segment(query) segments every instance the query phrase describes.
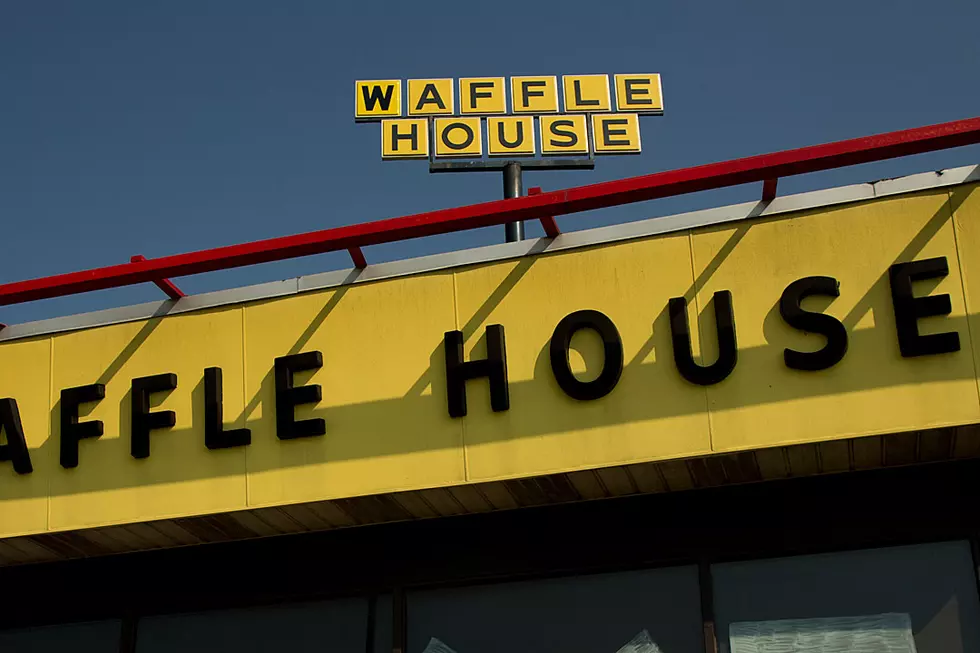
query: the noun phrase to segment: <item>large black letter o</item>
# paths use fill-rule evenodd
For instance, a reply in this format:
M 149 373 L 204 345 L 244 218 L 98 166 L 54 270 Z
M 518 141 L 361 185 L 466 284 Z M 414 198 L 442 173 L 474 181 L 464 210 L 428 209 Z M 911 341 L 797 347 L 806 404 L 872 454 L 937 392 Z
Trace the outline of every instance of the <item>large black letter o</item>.
M 611 320 L 602 313 L 594 310 L 580 310 L 572 313 L 563 318 L 556 327 L 551 339 L 550 348 L 550 357 L 553 374 L 561 389 L 572 398 L 580 400 L 591 400 L 600 398 L 610 393 L 618 382 L 622 373 L 624 356 L 620 335 Z M 568 356 L 572 336 L 578 331 L 586 328 L 591 329 L 599 334 L 603 342 L 604 356 L 603 367 L 598 377 L 591 381 L 584 382 L 577 379 L 571 370 Z

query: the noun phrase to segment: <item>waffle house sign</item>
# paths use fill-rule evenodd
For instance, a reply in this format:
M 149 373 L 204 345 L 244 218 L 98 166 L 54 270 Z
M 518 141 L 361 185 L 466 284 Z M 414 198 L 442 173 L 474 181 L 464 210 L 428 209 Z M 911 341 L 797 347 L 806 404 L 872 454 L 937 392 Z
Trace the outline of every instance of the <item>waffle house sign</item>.
M 556 76 L 531 76 L 424 79 L 355 81 L 355 120 L 381 122 L 382 159 L 394 159 L 514 157 L 640 153 L 641 149 L 639 115 L 663 115 L 663 99 L 660 74 L 592 74 Z

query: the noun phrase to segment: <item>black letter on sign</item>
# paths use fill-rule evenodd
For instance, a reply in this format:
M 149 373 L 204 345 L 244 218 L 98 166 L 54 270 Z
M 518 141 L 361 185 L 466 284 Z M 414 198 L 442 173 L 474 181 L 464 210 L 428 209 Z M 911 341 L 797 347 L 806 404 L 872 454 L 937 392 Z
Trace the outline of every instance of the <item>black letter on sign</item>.
M 223 395 L 222 370 L 218 367 L 212 367 L 204 369 L 205 420 L 205 445 L 210 450 L 228 448 L 249 445 L 251 441 L 250 429 L 243 428 L 226 431 L 223 430 Z
M 452 123 L 442 130 L 441 138 L 446 147 L 455 150 L 461 150 L 471 145 L 474 141 L 475 135 L 470 126 L 464 123 Z M 449 137 L 449 133 L 455 129 L 462 129 L 465 133 L 464 139 L 458 143 L 452 142 Z
M 953 352 L 960 350 L 959 333 L 949 332 L 927 335 L 919 335 L 917 320 L 925 317 L 947 315 L 951 312 L 951 303 L 949 294 L 920 297 L 913 297 L 912 281 L 946 277 L 948 273 L 948 265 L 945 256 L 930 259 L 892 265 L 888 270 L 900 350 L 903 357 L 912 357 Z
M 131 389 L 131 456 L 138 459 L 150 457 L 150 431 L 155 429 L 172 428 L 175 424 L 175 412 L 169 410 L 150 413 L 150 395 L 154 393 L 172 390 L 177 387 L 177 374 L 168 373 L 133 379 Z
M 516 122 L 516 139 L 513 141 L 508 141 L 505 134 L 505 127 L 503 122 L 498 122 L 498 139 L 502 145 L 508 148 L 515 148 L 523 144 L 524 140 L 523 122 Z
M 12 398 L 2 398 L 0 402 L 0 429 L 6 436 L 6 444 L 0 445 L 0 461 L 11 461 L 14 469 L 18 474 L 26 474 L 31 473 L 33 469 L 22 425 L 16 400 Z
M 650 90 L 647 88 L 634 88 L 634 85 L 649 85 L 649 81 L 645 79 L 627 79 L 623 81 L 626 97 L 627 104 L 652 104 L 652 98 L 638 98 L 637 95 L 650 95 Z
M 562 119 L 550 122 L 550 130 L 553 135 L 568 139 L 564 141 L 558 141 L 553 138 L 549 140 L 552 147 L 575 147 L 578 143 L 578 135 L 573 131 L 559 129 L 562 127 L 574 128 L 574 122 L 570 120 Z
M 606 146 L 630 145 L 629 139 L 613 139 L 612 137 L 618 135 L 627 135 L 626 129 L 610 129 L 614 125 L 628 125 L 628 119 L 607 119 L 602 122 L 603 141 Z
M 323 365 L 322 354 L 319 350 L 300 354 L 283 356 L 275 359 L 276 418 L 277 438 L 283 440 L 325 435 L 325 419 L 318 418 L 296 421 L 294 415 L 294 406 L 319 402 L 322 398 L 321 386 L 316 384 L 294 387 L 294 372 L 320 369 Z
M 701 385 L 713 385 L 725 379 L 735 368 L 737 361 L 737 348 L 731 291 L 717 291 L 713 296 L 716 326 L 719 342 L 719 353 L 717 361 L 710 366 L 704 367 L 697 364 L 692 357 L 686 306 L 686 300 L 682 297 L 670 298 L 669 303 L 669 310 L 674 358 L 676 366 L 683 377 L 693 383 Z
M 465 382 L 470 379 L 489 377 L 491 407 L 494 412 L 509 410 L 509 390 L 507 374 L 505 340 L 503 325 L 488 325 L 486 329 L 487 358 L 468 362 L 463 361 L 463 335 L 461 331 L 445 332 L 444 344 L 446 364 L 448 410 L 451 417 L 462 417 L 467 414 L 466 391 Z
M 370 88 L 370 95 L 368 86 L 362 86 L 361 89 L 366 109 L 371 112 L 380 101 L 382 110 L 387 111 L 390 107 L 394 85 L 385 86 L 383 91 L 381 85 L 377 85 Z
M 827 338 L 827 344 L 821 349 L 814 352 L 801 352 L 789 349 L 784 349 L 784 360 L 787 367 L 799 370 L 814 371 L 828 369 L 840 361 L 847 352 L 848 342 L 847 332 L 843 324 L 832 316 L 820 313 L 806 311 L 801 308 L 802 300 L 813 295 L 839 297 L 839 282 L 831 277 L 813 276 L 800 279 L 790 284 L 784 291 L 780 299 L 779 309 L 782 317 L 788 325 L 802 331 L 821 334 Z
M 583 400 L 598 399 L 610 393 L 619 381 L 623 368 L 624 355 L 620 336 L 615 326 L 607 316 L 600 312 L 592 310 L 581 310 L 568 315 L 559 322 L 552 336 L 550 346 L 550 357 L 552 370 L 558 384 L 565 393 L 574 399 Z M 603 367 L 598 377 L 591 381 L 585 382 L 576 379 L 570 367 L 568 355 L 572 336 L 581 329 L 591 329 L 598 333 L 603 341 L 604 355 Z
M 79 441 L 84 438 L 97 438 L 102 436 L 104 432 L 102 420 L 95 420 L 79 423 L 78 409 L 80 404 L 102 400 L 105 396 L 105 388 L 103 383 L 94 384 L 61 390 L 60 409 L 60 465 L 65 468 L 74 468 L 78 466 L 78 459 Z
M 577 106 L 596 106 L 600 104 L 599 99 L 587 100 L 583 100 L 581 96 L 581 80 L 574 80 L 573 84 L 575 99 Z
M 480 92 L 479 89 L 484 88 L 492 89 L 495 85 L 491 82 L 472 82 L 470 85 L 470 108 L 476 111 L 477 107 L 478 99 L 483 98 L 489 98 L 493 96 L 493 94 L 489 92 Z
M 407 140 L 411 140 L 412 146 L 412 151 L 419 150 L 418 137 L 418 125 L 414 123 L 410 126 L 410 131 L 406 134 L 399 133 L 397 123 L 390 123 L 391 131 L 392 151 L 398 151 L 399 147 L 399 141 L 403 139 Z
M 535 91 L 531 91 L 531 87 L 544 87 L 547 85 L 545 81 L 537 80 L 532 80 L 530 81 L 524 81 L 521 83 L 522 89 L 523 102 L 522 106 L 526 108 L 529 107 L 529 99 L 532 97 L 544 97 L 544 92 L 539 90 Z
M 428 83 L 424 88 L 416 107 L 416 111 L 422 110 L 426 104 L 435 104 L 439 109 L 444 110 L 447 108 L 434 84 Z

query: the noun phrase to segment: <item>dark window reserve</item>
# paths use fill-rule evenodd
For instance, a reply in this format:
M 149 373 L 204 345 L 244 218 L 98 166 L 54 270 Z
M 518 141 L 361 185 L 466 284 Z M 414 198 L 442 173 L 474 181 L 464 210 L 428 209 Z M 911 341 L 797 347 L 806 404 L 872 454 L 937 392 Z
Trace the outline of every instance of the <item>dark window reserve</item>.
M 550 365 L 557 384 L 566 395 L 580 401 L 598 400 L 613 391 L 622 375 L 624 360 L 622 341 L 613 321 L 597 310 L 579 310 L 564 317 L 555 328 L 549 344 Z M 918 319 L 946 315 L 952 311 L 949 294 L 915 297 L 912 282 L 948 276 L 948 264 L 945 257 L 891 265 L 889 278 L 899 349 L 903 358 L 955 352 L 961 348 L 957 332 L 919 334 Z M 842 322 L 827 314 L 802 309 L 803 300 L 812 296 L 838 297 L 840 284 L 831 276 L 811 276 L 795 280 L 784 289 L 779 302 L 779 314 L 790 327 L 825 337 L 825 345 L 813 353 L 784 349 L 784 363 L 790 369 L 819 372 L 841 362 L 848 349 L 848 334 Z M 464 361 L 462 331 L 448 331 L 444 338 L 448 414 L 455 418 L 467 415 L 466 381 L 478 378 L 488 378 L 491 410 L 499 412 L 510 408 L 504 327 L 496 323 L 486 326 L 486 358 Z M 674 362 L 680 375 L 691 384 L 706 386 L 719 383 L 735 371 L 738 355 L 732 293 L 724 289 L 713 294 L 719 357 L 711 365 L 700 365 L 692 355 L 686 300 L 682 296 L 669 299 L 668 308 Z M 276 436 L 281 440 L 321 436 L 328 432 L 324 418 L 295 420 L 294 407 L 318 402 L 323 398 L 319 384 L 295 385 L 294 374 L 323 367 L 322 352 L 312 351 L 274 359 Z M 177 388 L 177 374 L 164 373 L 131 380 L 130 453 L 135 460 L 150 457 L 150 432 L 173 427 L 176 423 L 174 411 L 150 411 L 150 395 Z M 79 466 L 78 447 L 81 439 L 102 437 L 104 430 L 102 420 L 79 421 L 79 405 L 104 399 L 105 385 L 97 383 L 60 390 L 60 465 L 67 469 Z M 204 369 L 204 445 L 210 450 L 245 446 L 251 443 L 250 428 L 223 429 L 222 370 L 216 366 Z M 7 438 L 0 448 L 0 461 L 11 462 L 16 473 L 27 474 L 34 470 L 15 398 L 1 398 L 0 403 L 0 428 Z M 593 330 L 602 340 L 604 357 L 599 375 L 590 381 L 579 380 L 573 373 L 568 358 L 573 335 L 580 330 Z

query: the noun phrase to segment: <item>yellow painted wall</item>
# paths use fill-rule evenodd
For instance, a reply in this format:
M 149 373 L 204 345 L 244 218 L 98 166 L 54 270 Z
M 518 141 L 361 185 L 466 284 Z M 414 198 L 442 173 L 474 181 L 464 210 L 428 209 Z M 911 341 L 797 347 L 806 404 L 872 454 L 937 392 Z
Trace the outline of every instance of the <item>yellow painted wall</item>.
M 0 344 L 0 396 L 18 400 L 35 470 L 18 476 L 9 463 L 0 463 L 0 537 L 480 481 L 980 421 L 980 350 L 972 343 L 980 315 L 980 186 L 939 190 L 505 262 L 491 263 L 162 318 Z M 614 321 L 623 339 L 626 366 L 616 390 L 598 401 L 578 402 L 561 393 L 550 370 L 549 336 L 561 317 L 580 309 L 599 309 Z M 947 256 L 951 275 L 938 283 L 917 283 L 917 293 L 949 293 L 953 314 L 921 321 L 923 332 L 957 330 L 963 349 L 955 353 L 905 360 L 899 354 L 887 273 L 891 263 Z M 842 320 L 849 330 L 850 351 L 836 367 L 820 372 L 791 371 L 782 363 L 783 348 L 817 349 L 824 340 L 790 329 L 778 315 L 778 298 L 788 283 L 807 275 L 832 275 L 841 281 L 840 298 L 806 300 Z M 673 362 L 667 308 L 669 297 L 687 297 L 695 350 L 710 362 L 717 355 L 711 295 L 721 289 L 732 291 L 740 358 L 731 377 L 707 389 L 682 380 Z M 467 359 L 485 352 L 484 328 L 491 323 L 505 325 L 511 410 L 492 413 L 485 379 L 468 382 L 468 417 L 454 420 L 447 415 L 443 333 L 462 329 Z M 319 438 L 279 441 L 275 434 L 273 360 L 280 355 L 321 350 L 324 368 L 297 376 L 298 383 L 320 383 L 324 398 L 318 405 L 298 408 L 296 418 L 323 417 L 328 433 Z M 178 389 L 155 396 L 154 410 L 175 410 L 176 427 L 151 433 L 151 457 L 136 461 L 129 455 L 130 381 L 135 377 L 168 372 L 178 374 Z M 99 381 L 106 384 L 106 399 L 82 410 L 82 419 L 103 419 L 105 436 L 80 442 L 78 468 L 65 470 L 59 464 L 59 390 Z M 251 446 L 217 451 L 204 448 L 203 369 L 211 365 L 223 368 L 225 426 L 252 428 Z M 601 350 L 594 334 L 580 333 L 573 341 L 572 366 L 586 378 L 597 373 Z

